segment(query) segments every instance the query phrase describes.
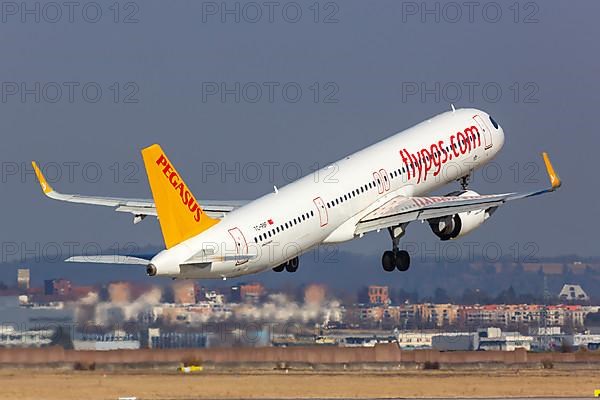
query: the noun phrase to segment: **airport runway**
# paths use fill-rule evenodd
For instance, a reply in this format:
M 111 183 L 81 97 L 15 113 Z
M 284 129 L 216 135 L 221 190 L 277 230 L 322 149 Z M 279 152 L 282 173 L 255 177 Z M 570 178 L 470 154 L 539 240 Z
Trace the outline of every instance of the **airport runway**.
M 378 373 L 365 371 L 342 373 L 292 372 L 288 373 L 260 371 L 245 372 L 239 371 L 192 374 L 167 373 L 151 369 L 76 371 L 56 369 L 7 369 L 0 369 L 0 384 L 3 388 L 2 398 L 17 398 L 23 400 L 63 400 L 78 399 L 99 400 L 123 398 L 154 399 L 166 400 L 231 399 L 251 398 L 264 400 L 275 399 L 407 399 L 411 398 L 426 399 L 462 398 L 477 399 L 555 399 L 593 398 L 594 391 L 600 387 L 598 370 L 594 369 L 571 371 L 548 370 L 466 371 L 403 371 L 399 373 Z
M 588 397 L 372 397 L 360 398 L 349 397 L 348 400 L 503 400 L 507 399 L 512 400 L 587 400 L 594 397 L 592 394 Z M 305 397 L 299 397 L 295 398 L 286 398 L 286 400 L 344 400 L 344 398 L 334 397 L 321 398 Z M 201 400 L 204 398 L 192 397 L 184 399 L 179 397 L 177 398 L 172 398 L 156 399 L 159 400 Z M 266 400 L 282 400 L 279 398 L 267 398 L 253 397 L 253 399 Z M 229 398 L 226 400 L 243 400 L 246 398 L 233 399 Z

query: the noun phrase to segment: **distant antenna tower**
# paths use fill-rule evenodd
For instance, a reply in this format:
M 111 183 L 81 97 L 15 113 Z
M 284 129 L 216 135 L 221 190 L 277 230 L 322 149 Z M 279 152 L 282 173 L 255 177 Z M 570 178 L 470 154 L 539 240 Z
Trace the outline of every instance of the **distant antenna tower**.
M 543 297 L 544 305 L 547 305 L 550 300 L 551 296 L 550 292 L 548 288 L 547 275 L 545 272 L 543 275 Z
M 549 334 L 548 329 L 548 322 L 547 317 L 548 311 L 547 306 L 549 302 L 550 298 L 550 293 L 548 289 L 547 275 L 544 272 L 543 277 L 543 302 L 541 310 L 541 325 L 543 330 L 542 341 L 542 345 L 544 350 L 548 350 L 549 343 L 549 339 L 547 335 Z

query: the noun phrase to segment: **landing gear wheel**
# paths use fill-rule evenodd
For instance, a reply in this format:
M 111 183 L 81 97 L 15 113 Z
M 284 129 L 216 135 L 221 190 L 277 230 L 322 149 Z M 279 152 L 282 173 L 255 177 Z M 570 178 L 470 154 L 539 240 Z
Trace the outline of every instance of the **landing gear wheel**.
M 298 257 L 295 257 L 287 262 L 285 265 L 285 267 L 286 271 L 292 273 L 297 271 L 299 265 L 299 261 Z
M 391 251 L 386 251 L 383 253 L 382 260 L 382 265 L 383 269 L 387 272 L 392 272 L 395 268 L 395 260 L 394 253 Z
M 275 272 L 282 272 L 286 267 L 285 263 L 280 265 L 272 268 L 272 270 Z
M 399 271 L 403 271 L 403 272 L 408 270 L 410 266 L 410 257 L 409 253 L 405 250 L 400 250 L 395 252 L 395 266 Z
M 404 235 L 407 223 L 387 228 L 392 240 L 392 251 L 385 251 L 382 258 L 382 265 L 384 270 L 390 272 L 397 268 L 399 271 L 407 271 L 410 265 L 410 256 L 406 250 L 399 250 L 399 244 L 400 238 Z

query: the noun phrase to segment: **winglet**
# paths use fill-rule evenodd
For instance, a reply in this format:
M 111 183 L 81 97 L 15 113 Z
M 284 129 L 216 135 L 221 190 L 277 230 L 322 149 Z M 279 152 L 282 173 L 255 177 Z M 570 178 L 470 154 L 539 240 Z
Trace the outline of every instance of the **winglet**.
M 545 152 L 543 152 L 542 155 L 545 165 L 550 181 L 552 189 L 553 190 L 554 190 L 560 187 L 562 183 L 558 175 L 555 171 L 550 161 L 548 154 Z
M 35 161 L 32 161 L 32 165 L 35 172 L 36 176 L 43 191 L 46 195 L 51 192 L 53 191 L 53 189 L 47 181 L 40 169 Z

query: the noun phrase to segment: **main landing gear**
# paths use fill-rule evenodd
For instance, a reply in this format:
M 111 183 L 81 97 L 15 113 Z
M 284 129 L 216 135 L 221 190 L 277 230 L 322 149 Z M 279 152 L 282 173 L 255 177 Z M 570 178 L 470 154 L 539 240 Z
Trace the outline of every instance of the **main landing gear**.
M 390 272 L 397 268 L 400 271 L 407 271 L 410 266 L 410 254 L 405 250 L 399 250 L 399 246 L 398 246 L 400 238 L 404 235 L 406 223 L 402 225 L 388 228 L 388 231 L 392 239 L 393 247 L 391 251 L 384 251 L 382 258 L 382 266 L 385 271 Z
M 271 269 L 276 272 L 281 272 L 285 270 L 288 272 L 292 273 L 297 271 L 299 265 L 299 261 L 298 257 L 296 257 L 286 262 Z

